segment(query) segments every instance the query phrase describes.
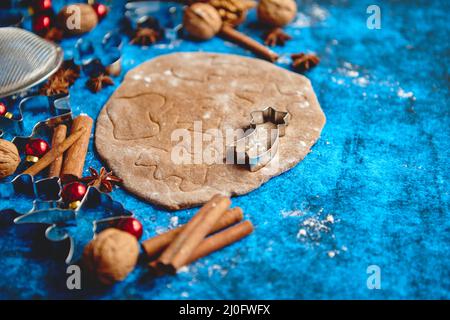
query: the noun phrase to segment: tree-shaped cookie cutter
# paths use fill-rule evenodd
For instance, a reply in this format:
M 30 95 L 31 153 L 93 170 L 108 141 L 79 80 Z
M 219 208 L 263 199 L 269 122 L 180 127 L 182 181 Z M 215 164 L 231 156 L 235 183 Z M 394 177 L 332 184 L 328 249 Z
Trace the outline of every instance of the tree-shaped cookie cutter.
M 131 212 L 127 210 L 118 202 L 113 200 L 111 196 L 98 190 L 94 187 L 89 187 L 79 207 L 75 210 L 67 209 L 61 198 L 61 180 L 57 177 L 35 180 L 33 176 L 25 174 L 20 174 L 11 181 L 0 183 L 0 213 L 2 214 L 8 211 L 14 212 L 16 217 L 13 221 L 17 224 L 34 223 L 49 225 L 45 234 L 47 239 L 54 241 L 61 241 L 69 239 L 70 247 L 66 260 L 68 264 L 78 260 L 81 256 L 85 245 L 104 227 L 108 227 L 112 221 L 132 216 Z
M 69 95 L 61 95 L 49 97 L 40 95 L 30 95 L 16 99 L 16 103 L 18 104 L 19 116 L 10 119 L 5 117 L 0 118 L 0 128 L 8 128 L 5 132 L 12 136 L 12 142 L 17 146 L 19 153 L 24 150 L 25 145 L 29 140 L 46 132 L 50 133 L 53 128 L 61 123 L 68 124 L 72 122 L 72 114 L 69 99 Z M 12 209 L 7 207 L 6 202 L 16 194 L 20 197 L 27 198 L 40 199 L 44 198 L 52 202 L 59 200 L 60 183 L 58 178 L 48 178 L 36 180 L 35 177 L 25 174 L 20 174 L 11 180 L 7 178 L 0 180 L 0 206 L 0 212 L 6 209 Z M 23 112 L 29 109 L 34 109 L 35 112 L 42 112 L 44 109 L 54 116 L 38 122 L 33 126 L 31 132 L 25 132 Z M 22 214 L 26 212 L 14 210 L 18 213 Z M 23 203 L 19 199 L 18 204 Z
M 58 202 L 58 206 L 54 207 L 49 206 L 45 207 L 40 207 L 36 206 L 28 213 L 14 219 L 14 223 L 19 224 L 24 224 L 33 223 L 50 225 L 45 232 L 46 238 L 51 241 L 60 242 L 68 239 L 70 243 L 70 248 L 65 261 L 68 265 L 77 261 L 81 258 L 85 245 L 94 238 L 96 233 L 102 229 L 111 225 L 113 221 L 132 216 L 132 213 L 124 208 L 119 202 L 113 200 L 109 194 L 103 193 L 94 187 L 89 187 L 86 194 L 78 208 L 74 210 L 64 208 L 61 201 Z
M 0 183 L 0 213 L 6 211 L 13 211 L 18 215 L 30 213 L 35 210 L 41 210 L 51 208 L 55 208 L 60 198 L 61 187 L 59 179 L 57 177 L 35 180 L 33 176 L 25 174 L 20 174 L 13 179 L 12 181 Z
M 67 94 L 63 95 L 48 96 L 38 95 L 27 95 L 23 97 L 12 98 L 12 97 L 7 98 L 7 101 L 14 106 L 18 111 L 17 116 L 13 116 L 12 118 L 0 117 L 0 137 L 3 136 L 3 131 L 13 136 L 26 136 L 27 134 L 25 130 L 24 119 L 24 112 L 27 111 L 43 112 L 44 111 L 51 116 L 45 120 L 38 123 L 32 130 L 33 132 L 43 125 L 53 125 L 57 123 L 71 118 L 70 96 Z
M 264 108 L 266 109 L 250 112 L 251 120 L 250 122 L 251 128 L 250 132 L 243 137 L 237 140 L 234 145 L 227 147 L 227 164 L 230 156 L 236 164 L 246 164 L 251 172 L 257 171 L 268 164 L 277 154 L 281 137 L 285 136 L 285 131 L 291 117 L 288 112 L 279 111 L 271 107 Z M 265 137 L 262 136 L 259 127 L 269 122 L 277 127 L 275 129 L 263 130 L 266 135 Z
M 95 233 L 102 226 L 113 220 L 131 216 L 132 212 L 126 211 L 121 204 L 115 201 L 108 195 L 101 192 L 96 187 L 89 187 L 87 192 L 79 207 L 75 210 L 66 209 L 61 197 L 61 180 L 56 177 L 37 180 L 31 175 L 20 174 L 9 182 L 0 182 L 0 213 L 11 211 L 19 216 L 13 221 L 18 224 L 25 223 L 37 223 L 50 225 L 45 232 L 48 240 L 55 241 L 70 240 L 70 248 L 65 263 L 70 263 L 79 259 L 85 245 L 94 237 Z M 62 123 L 69 125 L 72 120 L 72 115 L 68 96 L 60 97 L 54 99 L 43 96 L 30 96 L 19 100 L 20 119 L 8 119 L 8 134 L 23 133 L 23 136 L 14 136 L 12 141 L 20 151 L 31 138 L 50 132 L 52 128 Z M 37 122 L 34 126 L 30 135 L 26 135 L 23 126 L 23 118 L 22 111 L 27 108 L 27 103 L 36 102 L 37 97 L 44 100 L 37 104 L 51 109 L 53 114 L 59 115 Z
M 30 95 L 16 100 L 17 105 L 18 103 L 19 115 L 17 118 L 10 118 L 0 117 L 0 128 L 6 128 L 5 133 L 13 137 L 12 141 L 16 146 L 20 154 L 24 153 L 25 146 L 32 138 L 41 137 L 44 135 L 51 135 L 52 129 L 60 124 L 70 125 L 72 121 L 72 114 L 70 104 L 70 98 L 68 94 L 64 95 L 52 96 L 49 97 L 41 95 Z M 38 122 L 33 125 L 31 132 L 26 131 L 24 124 L 24 110 L 39 113 L 45 111 L 46 114 L 50 114 L 54 116 Z M 18 169 L 19 171 L 23 169 L 24 164 L 22 162 Z

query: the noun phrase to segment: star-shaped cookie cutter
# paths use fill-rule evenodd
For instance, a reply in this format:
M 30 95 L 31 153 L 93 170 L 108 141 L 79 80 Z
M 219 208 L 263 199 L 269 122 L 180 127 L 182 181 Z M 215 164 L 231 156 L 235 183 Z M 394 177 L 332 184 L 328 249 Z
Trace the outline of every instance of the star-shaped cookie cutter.
M 0 117 L 0 137 L 2 137 L 5 132 L 13 136 L 30 136 L 43 125 L 50 126 L 72 118 L 70 103 L 70 98 L 69 94 L 49 96 L 30 94 L 23 97 L 9 97 L 5 100 L 17 110 L 18 110 L 18 114 L 10 118 L 6 117 Z M 24 121 L 24 112 L 27 111 L 39 113 L 44 111 L 52 116 L 43 121 L 39 121 L 33 128 L 31 134 L 26 131 Z
M 88 187 L 87 192 L 80 205 L 77 209 L 73 210 L 64 208 L 62 201 L 58 201 L 58 206 L 54 207 L 35 207 L 28 213 L 14 219 L 14 224 L 22 224 L 33 223 L 50 225 L 45 231 L 45 235 L 48 240 L 57 242 L 69 239 L 70 244 L 70 248 L 65 261 L 68 265 L 77 261 L 81 258 L 85 245 L 94 238 L 96 233 L 106 227 L 110 226 L 113 221 L 132 216 L 132 212 L 125 209 L 122 204 L 113 200 L 111 196 L 100 191 L 95 187 Z
M 227 147 L 227 164 L 230 154 L 233 158 L 234 163 L 247 165 L 250 171 L 253 172 L 257 171 L 268 164 L 275 156 L 278 152 L 280 137 L 285 136 L 285 131 L 291 117 L 289 113 L 276 110 L 272 107 L 268 107 L 264 109 L 251 112 L 251 119 L 250 123 L 251 127 L 251 131 L 243 137 L 237 140 L 234 145 Z M 258 126 L 263 125 L 269 122 L 276 125 L 276 129 L 269 129 L 271 135 L 262 139 L 258 131 Z M 263 132 L 267 134 L 267 129 Z

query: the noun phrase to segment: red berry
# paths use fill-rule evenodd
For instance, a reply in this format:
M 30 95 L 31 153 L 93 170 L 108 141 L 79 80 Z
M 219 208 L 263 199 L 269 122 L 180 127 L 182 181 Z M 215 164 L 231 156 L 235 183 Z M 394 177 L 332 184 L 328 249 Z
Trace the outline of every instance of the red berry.
M 1 102 L 0 103 L 0 116 L 4 116 L 7 112 L 7 109 L 5 104 Z
M 92 5 L 92 6 L 97 15 L 99 19 L 99 20 L 103 19 L 106 15 L 108 11 L 108 8 L 104 5 L 100 3 L 96 3 Z
M 41 139 L 31 139 L 25 146 L 25 152 L 27 156 L 30 156 L 41 157 L 46 153 L 47 153 L 49 149 L 49 145 L 48 144 L 45 140 Z
M 64 202 L 69 204 L 77 201 L 81 201 L 85 195 L 87 190 L 87 188 L 83 183 L 77 182 L 72 182 L 72 183 L 65 185 L 62 191 L 62 198 Z
M 33 9 L 37 12 L 50 9 L 52 6 L 52 1 L 50 0 L 35 0 L 32 4 Z
M 35 32 L 40 33 L 50 29 L 52 22 L 52 20 L 50 16 L 44 15 L 38 15 L 40 16 L 35 16 L 33 20 L 33 29 Z
M 125 218 L 120 220 L 117 225 L 116 227 L 121 230 L 129 233 L 134 236 L 139 240 L 142 236 L 143 232 L 143 227 L 140 221 L 134 218 L 129 217 L 131 218 Z

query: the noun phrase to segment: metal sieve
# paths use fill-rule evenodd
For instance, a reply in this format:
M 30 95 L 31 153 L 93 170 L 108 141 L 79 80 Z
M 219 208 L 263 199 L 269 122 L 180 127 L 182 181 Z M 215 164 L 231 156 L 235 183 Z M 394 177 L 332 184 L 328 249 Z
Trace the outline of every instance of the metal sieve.
M 49 77 L 58 69 L 62 62 L 63 58 L 63 52 L 60 47 L 30 32 L 23 29 L 11 27 L 0 28 L 0 98 L 6 96 L 25 90 L 41 82 Z

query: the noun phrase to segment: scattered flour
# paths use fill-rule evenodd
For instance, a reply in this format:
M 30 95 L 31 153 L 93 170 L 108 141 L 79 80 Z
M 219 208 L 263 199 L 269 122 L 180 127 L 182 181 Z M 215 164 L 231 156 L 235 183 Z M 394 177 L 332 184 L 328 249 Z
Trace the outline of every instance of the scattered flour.
M 328 16 L 329 15 L 328 11 L 321 7 L 315 4 L 308 9 L 306 9 L 306 14 L 302 12 L 299 12 L 296 17 L 292 24 L 293 27 L 298 29 L 299 28 L 306 28 L 312 26 L 315 22 L 319 22 L 325 20 Z
M 172 228 L 176 228 L 178 226 L 179 222 L 179 218 L 176 216 L 172 216 L 170 219 L 170 223 L 169 227 Z
M 300 210 L 294 210 L 292 211 L 282 211 L 281 214 L 283 218 L 290 217 L 300 217 L 304 215 L 305 213 Z
M 415 99 L 414 94 L 412 91 L 406 92 L 408 91 L 406 91 L 400 87 L 399 88 L 397 91 L 397 96 L 401 98 L 410 98 Z
M 281 214 L 283 218 L 301 217 L 300 226 L 296 238 L 303 243 L 307 244 L 310 248 L 320 247 L 325 249 L 325 252 L 329 258 L 333 258 L 342 253 L 348 251 L 346 246 L 337 247 L 335 241 L 335 236 L 333 232 L 333 225 L 339 221 L 331 214 L 324 214 L 323 209 L 321 209 L 316 213 L 311 213 L 308 207 L 304 210 L 282 211 Z
M 299 12 L 296 17 L 292 24 L 292 27 L 297 28 L 303 28 L 310 27 L 311 25 L 311 18 L 301 12 Z
M 366 87 L 369 83 L 368 77 L 366 76 L 362 77 L 359 77 L 353 80 L 353 84 L 354 83 L 361 87 Z
M 311 9 L 311 15 L 318 20 L 321 21 L 325 20 L 328 16 L 329 15 L 328 11 L 316 4 L 314 4 Z
M 228 271 L 221 266 L 217 264 L 214 264 L 208 268 L 208 276 L 210 277 L 214 276 L 212 275 L 217 272 L 218 273 L 223 277 L 225 277 L 227 275 Z

